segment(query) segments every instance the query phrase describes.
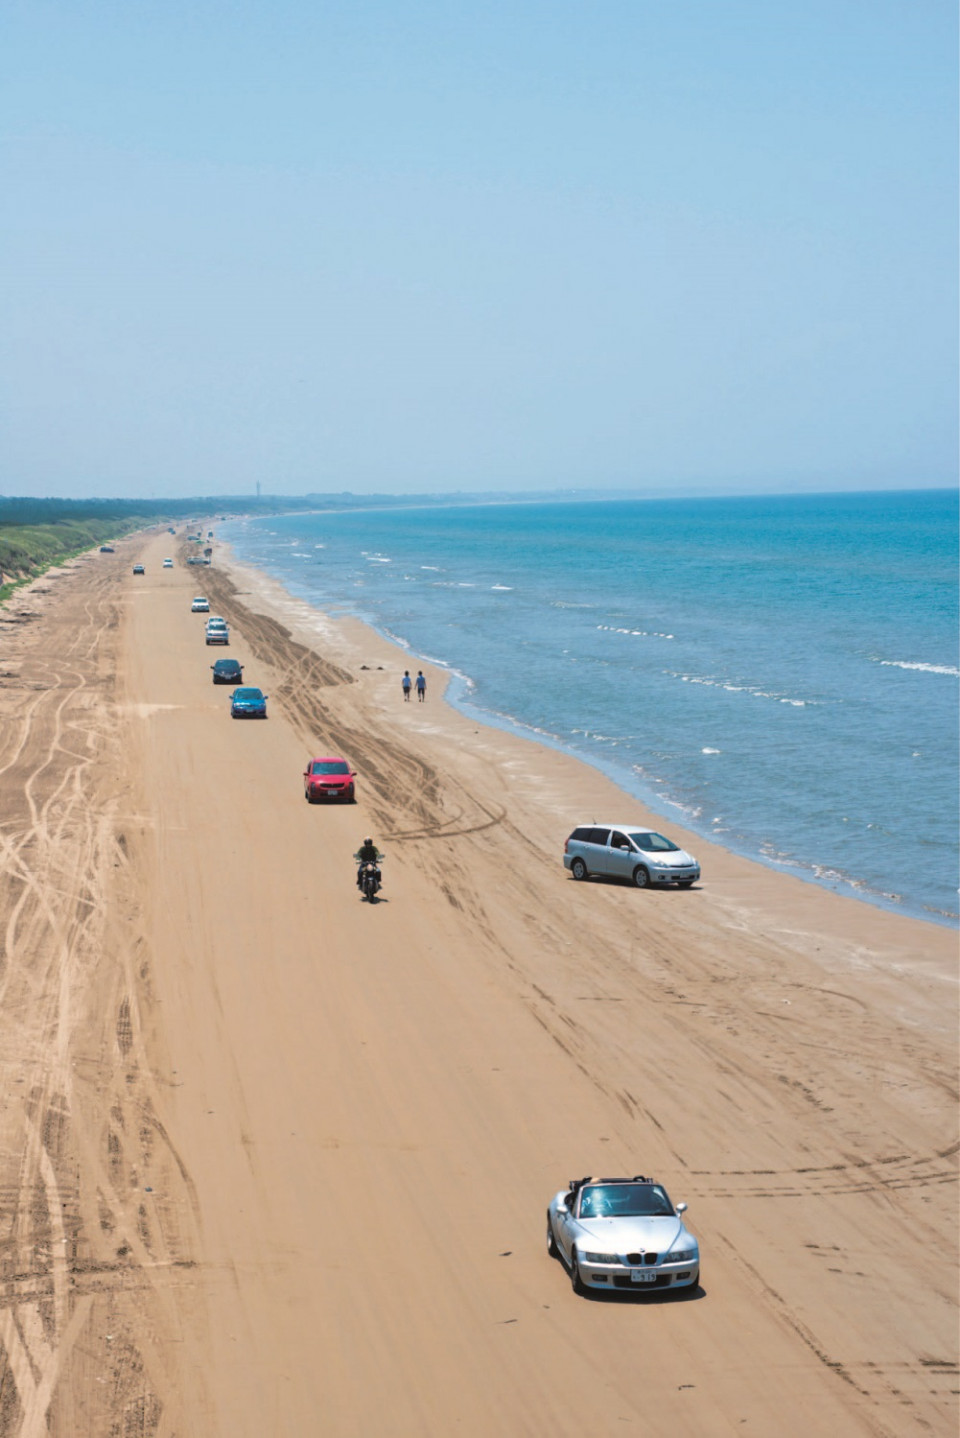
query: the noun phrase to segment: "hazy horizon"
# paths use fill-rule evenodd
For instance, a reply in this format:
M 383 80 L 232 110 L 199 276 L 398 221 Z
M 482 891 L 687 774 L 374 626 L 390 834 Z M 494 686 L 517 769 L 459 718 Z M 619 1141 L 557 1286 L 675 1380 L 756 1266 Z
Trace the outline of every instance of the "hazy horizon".
M 226 489 L 201 493 L 146 493 L 136 496 L 116 494 L 17 494 L 0 492 L 0 524 L 4 523 L 3 505 L 19 503 L 110 504 L 135 505 L 138 499 L 150 505 L 195 503 L 201 505 L 231 501 L 233 517 L 249 512 L 237 504 L 249 500 L 253 506 L 274 502 L 294 505 L 300 501 L 342 501 L 338 508 L 349 508 L 351 499 L 362 503 L 362 507 L 389 507 L 394 504 L 415 507 L 421 503 L 434 507 L 434 501 L 464 506 L 514 503 L 647 501 L 749 499 L 779 499 L 853 496 L 948 493 L 960 496 L 960 486 L 953 482 L 940 485 L 909 486 L 899 485 L 864 487 L 848 486 L 830 487 L 758 488 L 677 487 L 669 489 L 592 486 L 583 488 L 414 490 L 306 490 L 301 493 L 263 490 L 260 494 Z M 271 510 L 252 516 L 267 519 Z M 296 513 L 292 507 L 276 513 Z
M 119 7 L 102 1 L 16 0 L 6 18 L 2 74 L 4 327 L 1 492 L 14 496 L 169 497 L 263 495 L 616 492 L 655 497 L 952 488 L 957 470 L 957 13 L 947 3 L 777 7 L 741 0 L 720 8 L 699 0 L 602 0 L 592 8 L 530 0 L 455 9 L 434 0 L 361 0 L 347 10 L 296 0 Z

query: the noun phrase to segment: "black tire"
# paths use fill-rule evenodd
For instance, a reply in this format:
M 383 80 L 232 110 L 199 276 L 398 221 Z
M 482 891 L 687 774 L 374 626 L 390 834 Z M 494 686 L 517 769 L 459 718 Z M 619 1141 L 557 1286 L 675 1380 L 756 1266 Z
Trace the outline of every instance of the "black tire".
M 571 868 L 572 877 L 576 880 L 581 881 L 585 880 L 589 877 L 587 866 L 582 858 L 578 857 L 572 861 Z
M 678 881 L 678 887 L 684 889 L 688 889 L 692 887 L 694 882 L 693 880 L 687 880 L 683 881 Z
M 650 878 L 648 870 L 643 865 L 638 865 L 634 871 L 633 876 L 634 885 L 639 888 L 645 888 L 649 886 Z
M 581 1277 L 575 1247 L 571 1253 L 570 1274 L 570 1279 L 573 1292 L 578 1296 L 583 1296 L 586 1290 Z
M 550 1258 L 555 1258 L 559 1256 L 559 1251 L 553 1230 L 549 1212 L 548 1210 L 546 1223 L 547 1225 L 547 1253 Z

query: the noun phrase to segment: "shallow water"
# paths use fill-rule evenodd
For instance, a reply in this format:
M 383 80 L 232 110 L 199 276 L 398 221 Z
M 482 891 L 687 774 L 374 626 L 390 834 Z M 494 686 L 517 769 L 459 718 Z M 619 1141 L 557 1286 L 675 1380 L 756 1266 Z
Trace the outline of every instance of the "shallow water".
M 259 565 L 324 612 L 355 614 L 425 658 L 447 665 L 461 676 L 449 697 L 482 717 L 516 725 L 598 764 L 657 811 L 736 850 L 840 890 L 923 917 L 957 921 L 957 497 L 951 490 L 902 493 L 708 500 L 511 504 L 325 513 L 233 522 L 218 529 L 243 562 Z

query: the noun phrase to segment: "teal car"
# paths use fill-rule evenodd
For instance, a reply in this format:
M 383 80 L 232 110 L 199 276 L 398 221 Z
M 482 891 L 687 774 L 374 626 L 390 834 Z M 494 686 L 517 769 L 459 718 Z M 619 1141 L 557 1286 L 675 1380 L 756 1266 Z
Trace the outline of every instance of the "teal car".
M 248 687 L 244 686 L 234 690 L 231 696 L 231 717 L 248 717 L 267 718 L 266 702 L 268 697 L 258 687 Z

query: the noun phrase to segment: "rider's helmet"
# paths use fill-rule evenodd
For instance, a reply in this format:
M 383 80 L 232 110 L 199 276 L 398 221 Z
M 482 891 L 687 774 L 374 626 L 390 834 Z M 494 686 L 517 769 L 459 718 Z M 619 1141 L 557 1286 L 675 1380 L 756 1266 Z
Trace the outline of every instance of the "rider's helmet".
M 372 844 L 372 836 L 368 836 L 363 840 L 364 844 Z

